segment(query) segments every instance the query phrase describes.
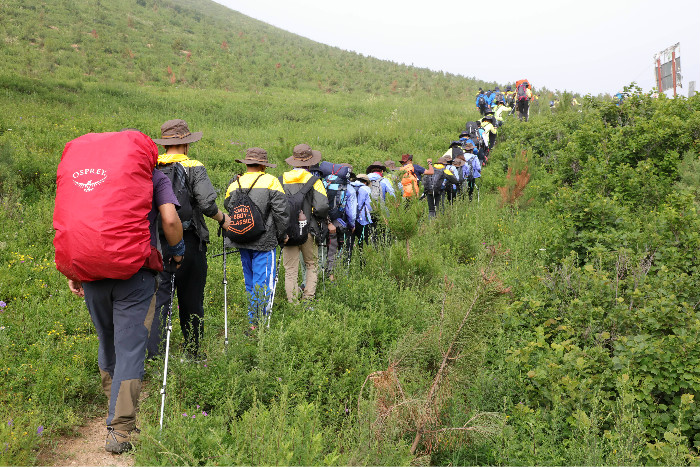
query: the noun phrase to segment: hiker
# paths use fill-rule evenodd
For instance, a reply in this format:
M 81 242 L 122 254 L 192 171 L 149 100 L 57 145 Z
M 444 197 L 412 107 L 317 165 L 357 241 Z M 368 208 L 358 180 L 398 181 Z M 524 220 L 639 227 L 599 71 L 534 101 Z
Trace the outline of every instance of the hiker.
M 284 191 L 290 204 L 290 214 L 288 234 L 292 228 L 295 235 L 298 228 L 301 235 L 305 227 L 309 228 L 305 239 L 300 235 L 299 243 L 288 241 L 283 248 L 283 260 L 285 271 L 285 285 L 287 300 L 291 303 L 296 303 L 298 295 L 298 276 L 300 253 L 306 268 L 306 281 L 301 300 L 312 300 L 315 296 L 318 274 L 318 253 L 317 244 L 325 236 L 326 220 L 329 208 L 327 194 L 322 181 L 309 172 L 310 167 L 320 162 L 322 156 L 320 152 L 312 149 L 308 144 L 298 144 L 293 149 L 293 154 L 285 160 L 293 169 L 283 174 L 282 181 Z M 291 201 L 297 193 L 301 195 L 297 205 Z
M 443 186 L 445 181 L 456 184 L 458 180 L 452 173 L 445 169 L 446 158 L 443 155 L 434 166 L 432 163 L 432 159 L 428 159 L 428 168 L 424 173 L 423 180 L 424 194 L 427 199 L 429 214 L 430 217 L 435 217 L 437 210 L 443 206 L 442 202 Z
M 387 194 L 395 197 L 395 192 L 391 182 L 382 174 L 387 171 L 387 167 L 380 161 L 376 161 L 367 167 L 367 176 L 370 180 L 371 195 L 373 201 L 380 201 L 382 204 L 386 199 Z
M 510 85 L 509 84 L 506 88 L 505 97 L 505 105 L 510 108 L 511 108 L 511 110 L 510 114 L 512 115 L 515 109 L 515 103 L 516 101 L 515 96 L 516 98 L 515 93 L 512 89 Z
M 353 191 L 355 195 L 348 199 L 348 203 L 346 210 L 348 217 L 348 225 L 352 233 L 352 238 L 348 250 L 348 263 L 349 265 L 354 247 L 356 241 L 361 254 L 362 252 L 364 243 L 370 238 L 372 227 L 372 214 L 370 180 L 366 174 L 359 174 L 355 176 L 355 181 L 351 182 L 348 188 L 348 192 Z
M 72 293 L 84 299 L 99 340 L 98 363 L 103 391 L 108 400 L 106 451 L 117 455 L 132 449 L 133 436 L 140 432 L 136 427 L 136 411 L 141 390 L 148 336 L 155 309 L 158 272 L 163 269 L 162 255 L 158 249 L 157 220 L 159 215 L 164 241 L 159 245 L 168 253 L 166 267 L 173 270 L 182 263 L 186 247 L 182 237 L 182 226 L 176 210 L 179 205 L 167 176 L 155 169 L 158 153 L 157 147 L 149 137 L 138 131 L 128 129 L 118 133 L 88 134 L 68 143 L 58 169 L 56 200 L 54 215 L 56 266 L 68 279 L 68 286 Z M 104 184 L 81 186 L 73 183 L 75 170 L 84 168 L 88 163 L 102 168 Z M 129 264 L 123 264 L 133 247 L 140 252 Z M 76 155 L 81 147 L 72 143 L 82 140 L 83 156 Z M 105 226 L 109 224 L 109 243 L 105 243 Z M 125 183 L 132 191 L 124 194 Z M 149 251 L 144 259 L 142 247 Z M 72 223 L 70 219 L 77 219 L 79 224 Z
M 347 206 L 354 203 L 350 200 L 355 197 L 355 191 L 348 188 L 350 172 L 352 167 L 348 164 L 333 164 L 323 161 L 321 165 L 321 171 L 324 176 L 322 180 L 327 193 L 329 206 L 328 217 L 328 241 L 327 258 L 325 269 L 331 282 L 335 280 L 333 271 L 338 253 L 342 246 L 350 242 L 351 231 L 348 225 L 348 219 Z
M 496 107 L 494 109 L 494 115 L 496 123 L 497 128 L 504 124 L 504 120 L 503 113 L 509 114 L 512 112 L 512 108 L 508 107 L 502 99 L 496 103 Z
M 264 313 L 269 301 L 277 272 L 277 246 L 286 242 L 286 230 L 289 223 L 288 203 L 281 184 L 278 178 L 265 172 L 267 167 L 275 168 L 276 164 L 269 163 L 267 151 L 260 147 L 247 148 L 244 158 L 234 160 L 246 166 L 246 172 L 231 182 L 226 191 L 224 205 L 228 212 L 237 217 L 232 220 L 229 230 L 238 230 L 238 217 L 235 213 L 249 208 L 243 205 L 247 198 L 258 208 L 264 229 L 260 234 L 251 239 L 233 239 L 227 234 L 229 246 L 238 248 L 240 256 L 248 302 L 248 319 L 250 328 L 245 332 L 249 335 L 258 328 L 260 317 Z M 244 223 L 239 231 L 247 230 L 249 223 Z
M 480 89 L 478 95 L 477 93 L 475 104 L 477 108 L 482 116 L 485 115 L 486 110 L 488 106 L 488 98 L 487 98 L 485 93 Z
M 457 171 L 453 163 L 455 158 L 464 154 L 459 141 L 451 141 L 449 148 L 443 156 L 446 163 L 446 169 L 450 171 L 451 173 L 456 175 Z M 457 176 L 457 183 L 452 184 L 446 183 L 445 185 L 444 192 L 446 197 L 449 202 L 453 202 L 456 198 L 460 187 L 459 178 Z
M 469 201 L 472 201 L 473 192 L 476 184 L 476 179 L 481 177 L 481 163 L 477 155 L 478 150 L 471 144 L 466 144 L 464 147 L 465 153 L 464 158 L 465 164 L 461 167 L 460 167 L 463 177 L 467 182 L 467 188 Z
M 400 183 L 398 175 L 395 173 L 398 169 L 394 161 L 392 160 L 385 160 L 384 164 L 387 170 L 385 177 L 390 183 L 395 193 L 397 189 L 400 190 Z
M 485 153 L 485 159 L 487 162 L 491 149 L 494 147 L 498 130 L 495 125 L 495 117 L 493 114 L 489 114 L 481 119 L 482 131 L 481 137 L 483 138 L 484 144 L 486 148 Z
M 397 170 L 401 173 L 399 187 L 400 190 L 404 199 L 408 200 L 413 199 L 418 199 L 419 195 L 419 181 L 416 168 L 412 162 L 412 156 L 409 154 L 405 154 L 401 156 L 401 166 Z M 420 168 L 424 171 L 425 169 Z
M 216 203 L 217 193 L 212 184 L 202 163 L 188 157 L 189 145 L 201 139 L 202 132 L 191 133 L 187 124 L 183 119 L 174 119 L 165 122 L 161 127 L 161 138 L 153 140 L 165 148 L 165 153 L 158 156 L 158 166 L 170 179 L 181 206 L 178 212 L 183 225 L 183 238 L 188 251 L 183 263 L 175 275 L 175 285 L 178 301 L 180 324 L 184 340 L 183 346 L 184 354 L 183 360 L 201 361 L 206 359 L 204 353 L 200 351 L 200 343 L 204 330 L 203 315 L 204 291 L 208 269 L 206 256 L 209 233 L 203 216 L 211 217 L 226 229 L 230 220 L 218 207 Z M 163 326 L 167 315 L 167 307 L 171 293 L 171 272 L 163 271 L 160 275 L 160 283 L 157 296 L 156 311 L 148 346 L 149 358 L 160 354 L 160 348 L 165 338 Z M 163 260 L 169 261 L 167 252 Z
M 425 171 L 425 168 L 413 162 L 413 155 L 407 153 L 402 155 L 399 161 L 402 167 L 403 167 L 410 163 L 417 178 L 420 184 L 422 176 Z
M 526 80 L 519 80 L 516 84 L 516 103 L 518 115 L 519 120 L 522 121 L 523 119 L 527 122 L 529 118 L 529 107 L 532 97 L 531 84 Z

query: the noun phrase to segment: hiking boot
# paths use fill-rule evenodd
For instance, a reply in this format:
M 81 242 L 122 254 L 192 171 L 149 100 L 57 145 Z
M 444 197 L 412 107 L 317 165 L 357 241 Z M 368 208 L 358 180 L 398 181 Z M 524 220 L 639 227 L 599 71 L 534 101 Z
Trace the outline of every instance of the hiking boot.
M 111 427 L 107 427 L 108 433 L 105 445 L 105 450 L 113 454 L 121 454 L 130 450 L 134 447 L 131 442 L 132 438 L 132 434 L 137 434 L 141 431 L 137 428 L 125 433 L 118 431 Z

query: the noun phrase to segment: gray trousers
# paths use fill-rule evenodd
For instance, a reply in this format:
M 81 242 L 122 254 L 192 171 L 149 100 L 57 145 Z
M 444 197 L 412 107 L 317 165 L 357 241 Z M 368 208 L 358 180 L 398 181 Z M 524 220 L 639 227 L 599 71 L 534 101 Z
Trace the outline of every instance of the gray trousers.
M 146 346 L 155 310 L 155 294 L 157 287 L 157 278 L 151 271 L 140 270 L 127 280 L 107 279 L 82 283 L 85 293 L 85 301 L 99 339 L 98 360 L 103 389 L 109 401 L 109 407 L 106 425 L 120 431 L 129 431 L 135 429 L 136 409 L 143 377 Z

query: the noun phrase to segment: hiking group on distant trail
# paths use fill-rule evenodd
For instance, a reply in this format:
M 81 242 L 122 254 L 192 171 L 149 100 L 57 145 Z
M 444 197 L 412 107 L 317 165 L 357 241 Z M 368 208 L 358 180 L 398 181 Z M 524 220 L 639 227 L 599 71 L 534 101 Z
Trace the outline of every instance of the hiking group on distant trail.
M 191 132 L 183 119 L 168 120 L 161 127 L 161 138 L 152 139 L 139 130 L 127 128 L 115 133 L 89 133 L 67 143 L 58 168 L 54 217 L 56 266 L 68 279 L 70 291 L 84 298 L 99 339 L 98 361 L 104 393 L 108 400 L 106 451 L 117 454 L 130 450 L 136 433 L 136 412 L 146 361 L 165 352 L 161 410 L 162 428 L 174 296 L 178 298 L 178 310 L 183 342 L 180 352 L 182 362 L 203 362 L 207 357 L 201 346 L 204 333 L 204 292 L 208 270 L 207 253 L 210 236 L 204 217 L 217 221 L 222 239 L 225 337 L 228 344 L 226 254 L 239 253 L 247 297 L 248 324 L 244 335 L 254 338 L 260 326 L 269 323 L 278 280 L 280 259 L 283 263 L 286 300 L 293 304 L 314 300 L 320 273 L 332 283 L 338 267 L 349 265 L 356 254 L 363 265 L 363 248 L 368 242 L 376 245 L 390 233 L 378 215 L 390 197 L 403 198 L 407 203 L 425 199 L 429 216 L 436 217 L 447 204 L 463 199 L 472 201 L 482 173 L 497 139 L 498 129 L 517 110 L 519 119 L 527 121 L 532 90 L 528 80 L 521 80 L 502 93 L 498 87 L 485 93 L 480 89 L 475 102 L 482 116 L 478 121 L 470 121 L 436 161 L 428 157 L 425 168 L 415 162 L 413 155 L 404 152 L 397 161 L 374 161 L 361 174 L 353 169 L 352 161 L 337 164 L 322 160 L 322 154 L 305 143 L 297 144 L 285 162 L 291 167 L 278 178 L 266 172 L 272 165 L 264 148 L 251 147 L 236 161 L 246 168 L 231 178 L 225 189 L 224 211 L 216 205 L 217 192 L 202 163 L 187 156 L 191 144 L 202 139 L 202 132 Z M 303 280 L 298 283 L 300 264 Z

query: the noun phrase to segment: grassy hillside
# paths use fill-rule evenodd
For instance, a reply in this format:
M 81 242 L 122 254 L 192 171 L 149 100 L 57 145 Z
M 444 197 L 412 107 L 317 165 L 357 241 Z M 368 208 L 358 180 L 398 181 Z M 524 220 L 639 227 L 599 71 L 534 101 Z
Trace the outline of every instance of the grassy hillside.
M 218 237 L 209 248 L 209 271 L 205 301 L 207 366 L 181 364 L 176 350 L 171 361 L 164 431 L 157 430 L 163 361 L 148 363 L 140 420 L 142 439 L 134 455 L 137 464 L 472 465 L 696 465 L 700 420 L 696 407 L 700 377 L 698 252 L 700 248 L 700 99 L 655 100 L 637 93 L 620 106 L 587 98 L 580 113 L 563 106 L 554 113 L 534 112 L 528 124 L 509 117 L 481 180 L 478 201 L 461 200 L 430 221 L 424 203 L 406 209 L 389 203 L 388 238 L 337 272 L 337 282 L 319 282 L 318 298 L 310 307 L 289 305 L 278 293 L 270 328 L 255 341 L 244 337 L 246 302 L 238 258 L 228 258 L 229 350 L 223 351 L 223 274 Z M 69 293 L 65 279 L 53 268 L 52 217 L 56 167 L 65 142 L 85 133 L 136 127 L 155 137 L 164 120 L 180 116 L 205 137 L 191 147 L 191 156 L 203 162 L 219 191 L 241 166 L 233 161 L 250 145 L 267 148 L 280 176 L 293 146 L 306 141 L 332 162 L 350 162 L 359 167 L 410 152 L 420 164 L 441 154 L 473 114 L 470 81 L 365 58 L 306 41 L 208 3 L 141 1 L 66 2 L 6 2 L 1 5 L 5 66 L 0 79 L 0 247 L 0 465 L 25 465 L 49 461 L 57 439 L 71 434 L 86 418 L 104 415 L 106 400 L 99 389 L 96 336 L 83 302 Z M 183 340 L 176 320 L 173 349 Z
M 4 41 L 0 56 L 4 63 L 3 72 L 43 79 L 54 78 L 96 82 L 111 81 L 142 84 L 162 84 L 200 88 L 258 92 L 269 87 L 316 90 L 328 93 L 339 92 L 412 95 L 421 94 L 456 97 L 471 95 L 483 82 L 371 58 L 324 45 L 281 30 L 206 0 L 63 0 L 48 2 L 37 0 L 9 0 L 0 4 L 0 36 Z

